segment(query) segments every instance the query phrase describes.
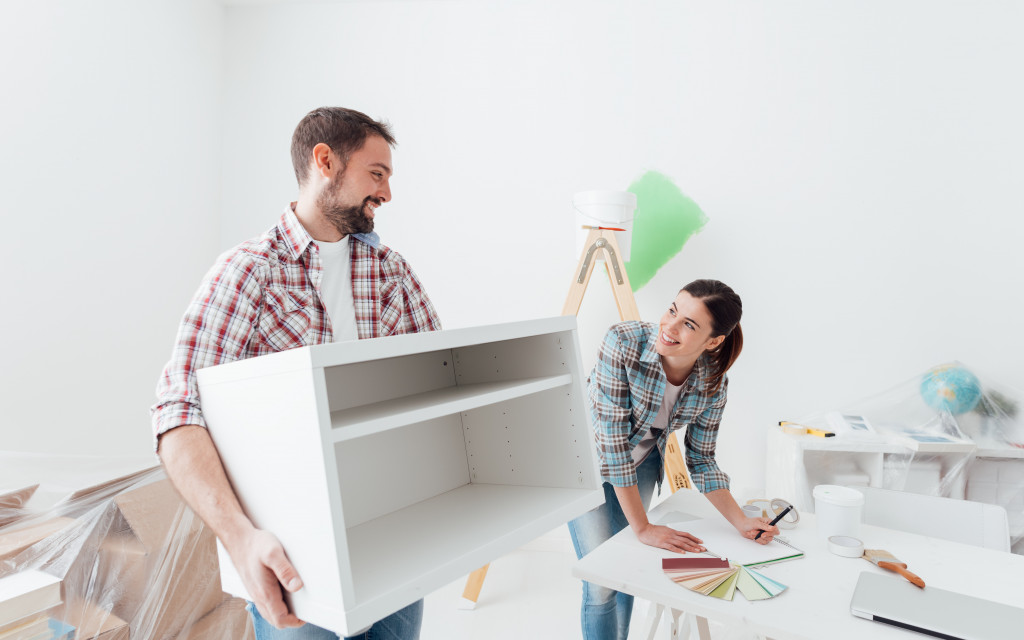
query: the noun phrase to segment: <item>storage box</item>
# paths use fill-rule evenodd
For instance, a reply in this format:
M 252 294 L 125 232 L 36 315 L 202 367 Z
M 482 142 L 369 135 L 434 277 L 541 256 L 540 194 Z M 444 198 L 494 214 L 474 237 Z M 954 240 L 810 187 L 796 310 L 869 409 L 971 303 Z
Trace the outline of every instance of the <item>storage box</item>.
M 74 640 L 130 640 L 129 628 L 126 622 L 110 612 L 108 608 L 104 608 L 85 600 L 74 598 L 65 602 L 63 608 L 57 617 L 75 628 Z
M 39 485 L 35 484 L 30 486 L 12 490 L 6 490 L 0 491 L 0 527 L 3 527 L 16 521 L 25 515 L 24 507 L 25 503 L 29 500 Z
M 509 324 L 312 346 L 208 368 L 197 373 L 208 428 L 245 512 L 257 526 L 277 535 L 304 582 L 304 589 L 289 596 L 291 609 L 302 619 L 348 636 L 603 502 L 603 493 L 593 460 L 593 438 L 584 404 L 575 317 L 569 316 Z M 224 590 L 249 599 L 224 549 L 219 550 Z
M 223 598 L 219 577 L 214 536 L 184 504 L 168 480 L 164 479 L 119 493 L 113 498 L 111 519 L 106 527 L 98 527 L 77 558 L 65 582 L 70 597 L 96 601 L 131 626 L 133 637 L 160 640 L 170 638 L 217 607 Z
M 13 561 L 17 556 L 36 544 L 74 525 L 76 520 L 62 516 L 20 526 L 16 526 L 11 530 L 0 533 L 0 576 L 15 569 L 17 563 Z
M 232 640 L 255 640 L 255 635 L 252 623 L 251 617 L 246 609 L 247 601 L 227 596 L 219 606 L 189 628 L 184 630 L 177 636 L 175 640 L 221 640 L 230 638 Z

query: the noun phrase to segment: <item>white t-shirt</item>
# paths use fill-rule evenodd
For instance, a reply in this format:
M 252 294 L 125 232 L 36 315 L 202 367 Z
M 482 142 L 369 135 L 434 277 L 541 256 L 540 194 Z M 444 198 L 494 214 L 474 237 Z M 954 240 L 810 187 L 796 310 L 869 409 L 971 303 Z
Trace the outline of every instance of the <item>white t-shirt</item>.
M 631 453 L 634 464 L 638 466 L 642 463 L 654 448 L 661 432 L 667 429 L 674 407 L 680 396 L 683 385 L 674 385 L 666 381 L 666 386 L 662 404 L 656 416 L 651 429 L 636 446 Z
M 334 243 L 317 240 L 322 269 L 322 277 L 320 291 L 327 313 L 332 325 L 334 342 L 354 340 L 358 339 L 352 293 L 350 253 L 350 237 L 346 236 L 341 240 Z

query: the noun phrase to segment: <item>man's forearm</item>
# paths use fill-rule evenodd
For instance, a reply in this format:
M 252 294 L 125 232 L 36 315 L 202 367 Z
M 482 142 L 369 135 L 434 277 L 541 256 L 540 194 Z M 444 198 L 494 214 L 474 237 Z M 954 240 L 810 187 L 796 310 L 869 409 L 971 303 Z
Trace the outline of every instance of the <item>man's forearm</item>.
M 206 429 L 196 425 L 186 425 L 168 431 L 160 437 L 158 453 L 169 478 L 182 497 L 224 544 L 229 550 L 238 541 L 254 529 L 250 520 L 246 517 L 228 480 L 218 453 Z

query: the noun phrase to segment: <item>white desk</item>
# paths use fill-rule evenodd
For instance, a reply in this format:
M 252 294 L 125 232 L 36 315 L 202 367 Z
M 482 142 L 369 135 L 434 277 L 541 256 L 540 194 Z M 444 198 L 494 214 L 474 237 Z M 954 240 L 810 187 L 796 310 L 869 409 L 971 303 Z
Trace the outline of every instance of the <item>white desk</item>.
M 828 551 L 824 542 L 818 540 L 814 515 L 801 513 L 798 528 L 781 531 L 783 535 L 806 554 L 804 558 L 765 566 L 758 570 L 789 587 L 783 594 L 768 600 L 749 602 L 737 591 L 732 602 L 695 593 L 673 583 L 661 570 L 661 558 L 679 556 L 664 550 L 636 544 L 636 537 L 628 527 L 574 565 L 573 576 L 678 610 L 732 625 L 741 625 L 753 632 L 776 640 L 860 639 L 864 638 L 906 640 L 927 636 L 854 617 L 848 608 L 860 571 L 890 573 L 862 559 L 838 557 Z M 860 537 L 868 549 L 884 549 L 908 564 L 908 568 L 931 586 L 1017 606 L 1024 605 L 1024 557 L 863 524 Z M 650 511 L 650 521 L 662 524 L 698 517 L 721 517 L 707 499 L 695 491 L 681 490 Z M 713 550 L 712 540 L 704 543 Z

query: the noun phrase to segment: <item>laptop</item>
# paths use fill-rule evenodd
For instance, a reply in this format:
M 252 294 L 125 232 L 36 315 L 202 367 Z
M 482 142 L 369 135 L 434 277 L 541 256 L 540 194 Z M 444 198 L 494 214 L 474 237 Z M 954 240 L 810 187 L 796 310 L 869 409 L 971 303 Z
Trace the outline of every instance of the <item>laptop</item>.
M 1024 628 L 1024 609 L 936 588 L 931 586 L 921 589 L 911 584 L 901 577 L 862 571 L 851 601 L 851 613 L 855 616 L 950 640 L 1005 640 L 1011 637 L 1018 637 Z

